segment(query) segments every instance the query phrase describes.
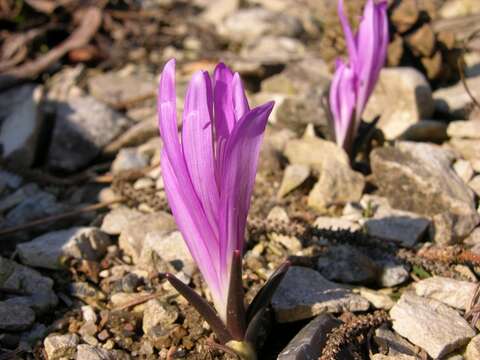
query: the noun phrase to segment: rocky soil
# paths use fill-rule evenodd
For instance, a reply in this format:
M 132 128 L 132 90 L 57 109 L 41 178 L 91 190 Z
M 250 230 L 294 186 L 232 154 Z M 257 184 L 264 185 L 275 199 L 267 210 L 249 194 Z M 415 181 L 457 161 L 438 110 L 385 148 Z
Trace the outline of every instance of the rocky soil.
M 170 270 L 208 299 L 209 294 L 169 210 L 159 165 L 162 142 L 158 135 L 155 104 L 156 85 L 161 67 L 168 58 L 177 57 L 177 104 L 181 112 L 186 83 L 197 69 L 211 70 L 221 58 L 239 72 L 247 84 L 252 105 L 273 99 L 277 102 L 265 135 L 248 226 L 247 250 L 244 256 L 244 287 L 250 300 L 281 261 L 289 257 L 293 264 L 273 298 L 258 340 L 259 359 L 373 359 L 377 360 L 438 359 L 480 359 L 480 118 L 480 52 L 472 33 L 479 28 L 480 9 L 477 0 L 416 1 L 392 1 L 390 13 L 393 38 L 389 56 L 397 62 L 383 70 L 365 114 L 365 140 L 353 162 L 330 139 L 324 99 L 331 77 L 326 46 L 335 54 L 342 54 L 341 38 L 332 44 L 334 1 L 327 0 L 143 0 L 104 4 L 101 26 L 88 45 L 69 52 L 26 82 L 7 85 L 0 66 L 0 301 L 0 359 L 81 359 L 231 359 L 211 344 L 213 333 L 197 313 L 158 273 Z M 463 58 L 462 72 L 431 73 L 439 53 Z M 45 8 L 30 0 L 24 6 L 45 21 Z M 453 39 L 453 47 L 442 46 L 445 33 Z M 397 56 L 399 47 L 410 56 Z

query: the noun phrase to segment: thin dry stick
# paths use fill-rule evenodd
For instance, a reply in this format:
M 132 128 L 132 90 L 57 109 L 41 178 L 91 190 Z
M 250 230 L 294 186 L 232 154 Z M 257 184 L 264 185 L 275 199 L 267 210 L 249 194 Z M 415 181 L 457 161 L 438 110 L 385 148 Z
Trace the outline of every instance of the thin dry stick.
M 480 103 L 475 97 L 471 91 L 469 87 L 465 78 L 465 62 L 463 57 L 467 50 L 467 47 L 470 42 L 476 37 L 480 34 L 480 30 L 476 30 L 478 31 L 473 32 L 466 40 L 463 45 L 462 52 L 462 56 L 458 59 L 457 63 L 460 77 L 462 84 L 464 87 L 468 95 L 474 104 L 479 108 L 480 108 Z
M 464 317 L 467 321 L 471 318 L 470 322 L 473 328 L 474 327 L 480 318 L 480 307 L 479 303 L 480 295 L 480 284 L 478 284 L 475 291 L 472 296 L 470 303 L 464 316 Z
M 480 108 L 480 104 L 471 91 L 469 87 L 465 78 L 464 69 L 464 60 L 460 58 L 459 60 L 458 58 L 458 65 L 460 77 L 462 84 L 465 89 L 465 90 L 472 101 L 478 108 Z
M 67 177 L 63 177 L 61 178 L 38 169 L 24 169 L 13 166 L 9 164 L 0 163 L 0 166 L 5 167 L 5 169 L 21 176 L 29 180 L 45 184 L 60 186 L 65 186 L 74 185 L 87 182 L 98 183 L 110 183 L 114 179 L 112 174 L 97 175 L 96 173 L 110 168 L 111 162 L 106 163 L 96 164 L 85 170 L 77 174 Z
M 123 201 L 122 197 L 108 202 L 99 203 L 87 206 L 67 212 L 60 214 L 50 216 L 32 221 L 27 223 L 12 227 L 0 230 L 0 237 L 21 231 L 26 230 L 55 221 L 61 220 L 75 216 L 84 213 L 95 211 L 109 206 L 116 203 Z
M 133 306 L 136 306 L 146 302 L 152 299 L 154 299 L 160 296 L 162 294 L 158 293 L 153 293 L 155 294 L 151 294 L 138 297 L 138 298 L 120 305 L 115 307 L 114 310 L 124 310 Z

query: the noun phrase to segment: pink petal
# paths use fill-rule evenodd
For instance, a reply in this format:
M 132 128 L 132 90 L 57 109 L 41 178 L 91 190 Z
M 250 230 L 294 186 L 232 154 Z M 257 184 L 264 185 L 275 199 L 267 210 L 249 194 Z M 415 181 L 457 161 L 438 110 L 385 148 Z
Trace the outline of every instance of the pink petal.
M 215 122 L 215 127 L 217 140 L 229 138 L 228 137 L 234 126 L 235 120 L 232 92 L 232 86 L 233 72 L 224 64 L 219 62 L 214 71 L 214 100 Z
M 176 115 L 176 104 L 175 81 L 175 60 L 171 59 L 166 64 L 162 72 L 158 92 L 158 102 L 157 106 L 158 116 L 158 124 L 163 142 L 164 142 L 164 146 L 170 158 L 174 163 L 183 162 L 183 156 L 181 152 L 180 142 L 178 137 Z
M 337 141 L 338 137 L 340 133 L 338 129 L 341 114 L 340 113 L 340 90 L 339 86 L 344 66 L 343 62 L 339 59 L 337 59 L 336 64 L 336 69 L 331 82 L 329 92 L 329 104 L 331 115 L 331 119 L 329 119 L 331 127 L 334 131 L 335 140 Z
M 387 12 L 388 4 L 384 1 L 383 1 L 375 5 L 375 15 L 377 19 L 377 26 L 376 30 L 377 36 L 377 55 L 375 59 L 374 66 L 373 74 L 371 82 L 371 88 L 369 89 L 369 93 L 373 92 L 373 89 L 378 79 L 379 74 L 386 60 L 389 40 L 389 33 Z
M 221 258 L 225 261 L 224 266 L 228 269 L 233 251 L 238 250 L 242 251 L 244 242 L 246 222 L 256 175 L 260 147 L 267 121 L 274 104 L 272 101 L 250 111 L 241 119 L 237 123 L 226 145 L 223 166 L 221 175 L 220 222 Z
M 233 77 L 232 83 L 233 93 L 233 102 L 236 122 L 240 119 L 250 110 L 244 87 L 241 79 L 239 74 L 235 73 Z
M 213 104 L 211 81 L 207 72 L 200 71 L 193 75 L 188 88 L 185 100 L 183 121 L 182 140 L 183 151 L 190 179 L 196 193 L 200 201 L 209 224 L 215 236 L 211 241 L 218 241 L 218 215 L 219 195 L 215 173 L 216 170 L 213 143 L 213 129 L 211 111 Z
M 343 0 L 338 0 L 338 13 L 341 24 L 344 32 L 348 53 L 351 63 L 356 63 L 357 59 L 357 48 L 354 36 L 351 28 L 347 18 L 345 14 Z
M 359 52 L 359 56 L 358 75 L 359 79 L 358 100 L 358 113 L 362 113 L 378 79 L 379 73 L 385 61 L 388 44 L 388 21 L 386 11 L 388 6 L 384 1 L 376 5 L 373 0 L 369 0 L 365 6 L 364 15 L 359 27 L 358 40 L 361 45 Z
M 175 63 L 172 59 L 166 64 L 161 76 L 158 101 L 159 123 L 160 130 L 164 145 L 161 160 L 162 174 L 165 185 L 165 191 L 173 214 L 193 257 L 197 263 L 212 291 L 212 295 L 216 304 L 222 304 L 226 301 L 222 290 L 226 287 L 222 282 L 219 275 L 220 263 L 220 254 L 218 244 L 218 237 L 213 230 L 199 197 L 192 183 L 177 132 L 175 101 Z M 206 113 L 210 114 L 207 104 Z M 211 104 L 211 99 L 205 102 Z
M 330 90 L 330 105 L 333 117 L 335 136 L 336 141 L 339 146 L 345 147 L 345 143 L 347 135 L 352 128 L 356 126 L 354 123 L 353 114 L 355 110 L 356 97 L 355 88 L 355 74 L 352 68 L 346 65 L 342 62 L 338 60 L 336 69 Z
M 211 291 L 217 310 L 226 309 L 226 285 L 221 278 L 221 274 L 219 267 L 220 257 L 218 245 L 216 243 L 214 235 L 211 231 L 198 199 L 192 193 L 193 189 L 183 186 L 171 162 L 165 149 L 162 149 L 161 160 L 162 175 L 164 180 L 166 194 L 172 213 L 189 249 L 191 254 L 203 275 Z

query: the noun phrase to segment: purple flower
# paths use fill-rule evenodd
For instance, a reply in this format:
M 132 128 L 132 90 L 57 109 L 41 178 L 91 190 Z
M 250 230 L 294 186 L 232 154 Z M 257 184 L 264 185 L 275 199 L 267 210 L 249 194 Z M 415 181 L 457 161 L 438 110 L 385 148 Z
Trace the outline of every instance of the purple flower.
M 335 72 L 330 89 L 329 100 L 334 131 L 337 144 L 345 148 L 347 152 L 351 151 L 352 144 L 359 127 L 363 111 L 378 79 L 380 71 L 385 62 L 389 38 L 387 11 L 387 2 L 383 0 L 377 3 L 373 0 L 367 0 L 357 34 L 353 34 L 344 12 L 343 0 L 338 0 L 338 12 L 345 36 L 348 54 L 348 62 L 337 59 Z
M 245 313 L 241 280 L 241 254 L 244 247 L 246 224 L 256 173 L 260 147 L 268 118 L 274 104 L 270 102 L 250 110 L 240 77 L 222 63 L 218 64 L 211 79 L 208 72 L 200 71 L 194 74 L 189 84 L 185 100 L 183 116 L 183 127 L 180 141 L 177 130 L 175 82 L 175 61 L 171 60 L 165 65 L 161 77 L 158 98 L 159 129 L 164 143 L 161 156 L 161 164 L 166 193 L 173 215 L 190 251 L 210 289 L 215 308 L 219 316 L 213 315 L 208 304 L 170 275 L 166 277 L 197 309 L 210 323 L 223 344 L 233 340 L 241 341 L 245 335 L 248 317 Z

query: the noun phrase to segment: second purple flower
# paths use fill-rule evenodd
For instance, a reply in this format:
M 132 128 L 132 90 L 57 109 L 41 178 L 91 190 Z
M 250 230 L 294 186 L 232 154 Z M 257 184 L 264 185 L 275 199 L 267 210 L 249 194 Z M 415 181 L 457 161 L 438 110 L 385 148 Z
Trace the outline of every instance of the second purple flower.
M 345 36 L 348 54 L 348 59 L 345 63 L 342 59 L 337 59 L 336 68 L 330 90 L 329 100 L 335 138 L 338 145 L 344 148 L 347 152 L 351 152 L 353 142 L 359 127 L 363 111 L 378 79 L 380 71 L 385 62 L 389 38 L 387 11 L 387 2 L 383 0 L 376 3 L 374 0 L 368 0 L 365 6 L 363 16 L 359 25 L 358 32 L 354 35 L 345 15 L 343 0 L 338 1 L 338 12 Z

